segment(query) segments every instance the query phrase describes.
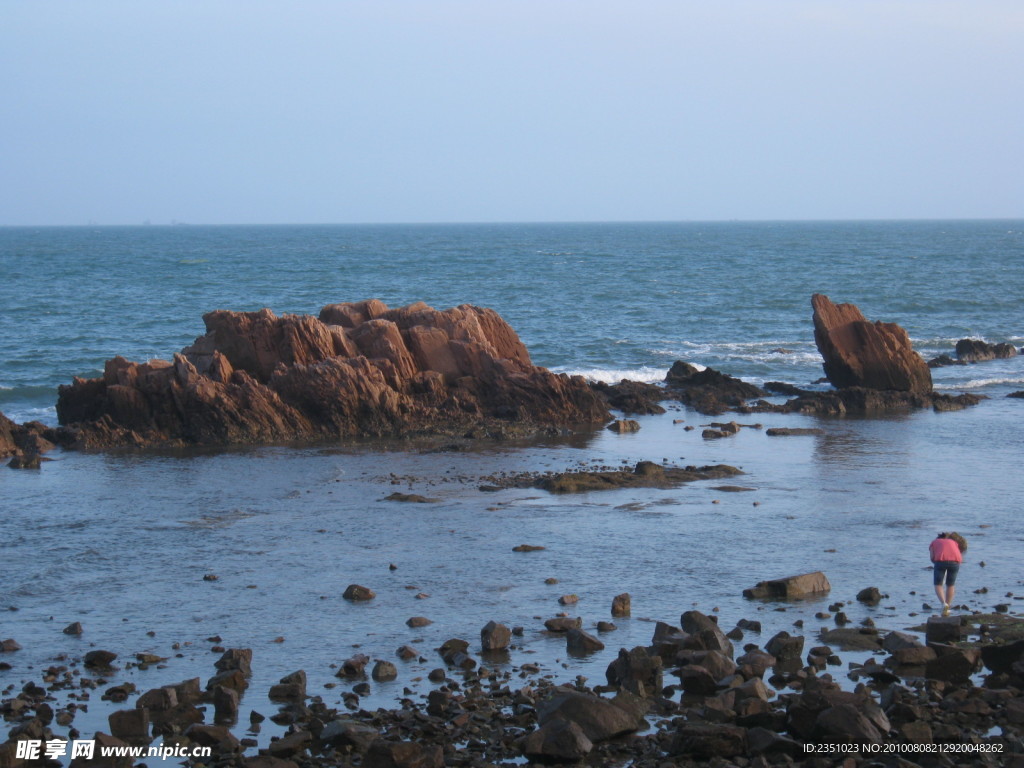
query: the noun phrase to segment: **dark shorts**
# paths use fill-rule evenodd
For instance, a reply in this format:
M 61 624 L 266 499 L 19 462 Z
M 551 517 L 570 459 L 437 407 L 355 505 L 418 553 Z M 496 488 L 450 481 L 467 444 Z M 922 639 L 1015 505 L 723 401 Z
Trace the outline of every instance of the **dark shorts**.
M 934 585 L 941 585 L 945 583 L 947 587 L 955 585 L 960 563 L 952 561 L 934 561 L 933 581 Z

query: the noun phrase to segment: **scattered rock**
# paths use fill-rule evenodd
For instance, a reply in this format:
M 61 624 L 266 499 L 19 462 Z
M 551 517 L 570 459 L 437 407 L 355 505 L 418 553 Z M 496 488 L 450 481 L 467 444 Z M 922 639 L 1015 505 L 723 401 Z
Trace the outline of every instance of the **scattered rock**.
M 511 641 L 511 632 L 509 628 L 503 624 L 491 621 L 481 629 L 481 646 L 483 651 L 502 651 L 507 649 Z
M 654 384 L 623 379 L 617 384 L 608 384 L 601 382 L 592 382 L 591 387 L 606 399 L 609 407 L 629 415 L 636 414 L 660 414 L 665 413 L 665 409 L 657 403 L 664 399 L 666 394 L 664 389 Z
M 372 590 L 366 587 L 357 584 L 353 584 L 348 586 L 343 594 L 344 599 L 355 602 L 372 600 L 376 597 L 376 593 Z
M 109 667 L 117 657 L 117 654 L 106 650 L 96 650 L 87 652 L 83 658 L 84 665 L 88 667 L 101 667 L 99 668 Z
M 759 582 L 756 586 L 743 591 L 743 596 L 750 599 L 791 599 L 808 595 L 828 593 L 831 589 L 828 579 L 821 571 L 805 574 Z
M 537 703 L 538 722 L 542 725 L 557 719 L 577 724 L 590 741 L 596 743 L 636 731 L 641 727 L 643 721 L 607 700 L 595 695 L 563 687 L 556 687 L 549 698 Z
M 856 595 L 856 599 L 859 601 L 869 605 L 876 605 L 882 600 L 882 594 L 877 587 L 868 587 L 863 589 Z
M 739 469 L 723 464 L 699 467 L 664 467 L 651 461 L 641 461 L 631 470 L 615 470 L 594 472 L 584 471 L 557 473 L 543 476 L 535 481 L 535 486 L 552 493 L 574 493 L 623 488 L 653 487 L 658 488 L 672 488 L 696 480 L 719 479 L 744 474 Z
M 391 681 L 397 679 L 397 668 L 391 662 L 380 660 L 375 663 L 371 673 L 371 678 L 376 681 L 380 682 Z
M 149 711 L 143 708 L 130 709 L 112 712 L 108 717 L 111 735 L 129 744 L 142 746 L 151 742 Z
M 430 498 L 417 494 L 409 494 L 398 492 L 394 492 L 383 499 L 386 501 L 391 501 L 411 503 L 436 503 L 440 500 L 436 498 Z
M 1011 344 L 1006 343 L 990 344 L 984 341 L 975 339 L 962 339 L 957 342 L 955 349 L 958 361 L 964 363 L 975 363 L 984 362 L 996 359 L 1004 359 L 1013 357 L 1017 355 L 1017 349 Z
M 554 719 L 519 740 L 519 748 L 527 759 L 543 763 L 552 762 L 576 762 L 587 756 L 593 750 L 593 744 L 577 723 L 561 719 Z
M 545 620 L 545 628 L 551 632 L 566 632 L 572 629 L 580 628 L 582 625 L 582 619 L 579 617 L 557 617 Z
M 631 616 L 631 597 L 629 593 L 623 593 L 613 597 L 611 608 L 611 615 L 617 618 Z
M 767 395 L 760 388 L 710 368 L 700 370 L 695 366 L 683 361 L 676 361 L 667 373 L 665 382 L 672 394 L 683 402 L 701 413 L 712 415 L 720 414 L 731 408 L 742 406 L 746 401 Z
M 362 762 L 362 768 L 444 768 L 444 753 L 441 746 L 423 744 L 405 741 L 395 742 L 378 739 L 370 745 Z
M 616 433 L 622 434 L 639 432 L 640 426 L 638 422 L 634 420 L 616 420 L 607 426 L 607 429 Z
M 961 641 L 967 633 L 962 617 L 958 616 L 941 617 L 937 616 L 932 616 L 927 619 L 926 630 L 926 639 L 928 644 L 940 644 L 955 643 Z
M 16 455 L 8 462 L 7 467 L 14 469 L 24 469 L 37 470 L 41 469 L 42 458 L 37 452 L 32 454 Z
M 567 630 L 566 634 L 567 650 L 570 655 L 581 656 L 604 650 L 605 644 L 592 635 L 579 628 L 572 628 Z

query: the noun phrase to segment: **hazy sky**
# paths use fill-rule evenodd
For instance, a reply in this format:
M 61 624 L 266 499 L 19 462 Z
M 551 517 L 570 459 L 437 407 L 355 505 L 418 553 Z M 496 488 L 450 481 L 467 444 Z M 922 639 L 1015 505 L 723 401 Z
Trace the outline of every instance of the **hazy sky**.
M 328 222 L 528 221 L 1024 217 L 1024 2 L 979 0 L 801 0 L 604 2 L 599 0 L 220 1 L 0 0 L 0 224 L 277 223 Z

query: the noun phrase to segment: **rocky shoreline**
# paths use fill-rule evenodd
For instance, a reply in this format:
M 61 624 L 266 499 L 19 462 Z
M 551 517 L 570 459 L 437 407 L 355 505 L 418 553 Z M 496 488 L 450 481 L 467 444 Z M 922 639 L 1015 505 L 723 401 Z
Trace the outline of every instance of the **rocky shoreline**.
M 896 324 L 867 321 L 853 304 L 837 304 L 817 293 L 812 298 L 814 335 L 832 391 L 811 391 L 783 382 L 767 382 L 763 389 L 715 370 L 677 361 L 668 372 L 662 386 L 626 380 L 610 385 L 552 372 L 534 365 L 515 331 L 493 310 L 464 305 L 440 312 L 420 302 L 393 310 L 377 300 L 326 305 L 318 316 L 274 315 L 268 308 L 257 312 L 214 311 L 203 316 L 207 332 L 169 361 L 131 362 L 120 357 L 107 360 L 102 378 L 76 379 L 58 390 L 58 429 L 34 422 L 18 426 L 0 414 L 0 456 L 15 456 L 11 466 L 38 469 L 41 455 L 57 445 L 72 449 L 201 445 L 221 446 L 297 442 L 336 442 L 361 438 L 413 438 L 426 436 L 507 439 L 596 428 L 612 421 L 611 408 L 628 415 L 664 413 L 663 401 L 677 401 L 702 414 L 794 413 L 823 416 L 870 415 L 925 408 L 948 412 L 975 405 L 983 398 L 970 394 L 950 395 L 933 391 L 930 368 L 952 363 L 967 364 L 1014 356 L 1017 349 L 964 338 L 957 345 L 958 359 L 925 361 L 912 349 L 907 332 Z M 619 420 L 609 428 L 630 431 L 632 422 Z M 782 403 L 767 400 L 773 394 L 792 398 Z
M 867 587 L 815 615 L 835 626 L 805 633 L 802 620 L 770 635 L 762 626 L 773 618 L 728 620 L 715 612 L 685 611 L 675 620 L 653 622 L 650 644 L 624 649 L 592 678 L 565 679 L 530 659 L 531 637 L 564 638 L 566 654 L 587 657 L 614 640 L 615 621 L 630 621 L 632 597 L 619 594 L 596 625 L 565 614 L 544 620 L 542 631 L 490 622 L 429 649 L 412 643 L 389 653 L 361 651 L 331 666 L 329 689 L 341 692 L 343 707 L 330 707 L 307 683 L 307 670 L 295 671 L 263 691 L 249 685 L 260 658 L 249 648 L 222 648 L 219 637 L 208 637 L 209 648 L 220 655 L 206 674 L 139 691 L 120 674 L 134 668 L 173 668 L 177 643 L 163 655 L 97 648 L 79 656 L 63 656 L 41 670 L 17 666 L 22 650 L 14 638 L 3 640 L 0 667 L 33 678 L 4 688 L 0 709 L 9 727 L 7 741 L 0 745 L 0 767 L 59 764 L 17 759 L 17 741 L 92 738 L 104 746 L 162 744 L 210 747 L 213 757 L 189 760 L 189 765 L 300 768 L 339 766 L 423 768 L 565 763 L 651 768 L 708 765 L 748 768 L 774 766 L 1004 766 L 1024 763 L 1024 622 L 1009 614 L 1009 604 L 996 605 L 996 613 L 929 618 L 924 624 L 899 631 L 879 629 L 869 617 L 852 627 L 845 615 L 855 605 L 885 608 L 887 595 Z M 776 581 L 773 593 L 785 600 L 750 600 L 751 608 L 784 610 L 805 593 L 830 590 L 823 573 Z M 374 685 L 397 679 L 406 684 L 399 706 L 366 710 L 361 699 Z M 108 709 L 108 729 L 82 734 L 75 726 L 76 717 L 99 705 Z M 72 761 L 70 765 L 130 766 L 130 758 Z M 281 730 L 260 748 L 260 733 L 267 719 Z M 351 585 L 347 599 L 373 600 L 373 592 Z M 409 663 L 432 669 L 426 677 L 409 677 Z M 82 625 L 69 625 L 64 634 L 82 633 Z

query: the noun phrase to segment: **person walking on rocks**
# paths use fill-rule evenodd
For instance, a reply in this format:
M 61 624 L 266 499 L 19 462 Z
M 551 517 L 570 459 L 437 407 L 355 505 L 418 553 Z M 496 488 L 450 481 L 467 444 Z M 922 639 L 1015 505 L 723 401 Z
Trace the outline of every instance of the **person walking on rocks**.
M 966 541 L 962 548 L 958 540 L 962 538 L 954 533 L 941 532 L 929 546 L 930 557 L 934 567 L 933 574 L 933 583 L 937 597 L 943 603 L 942 616 L 948 616 L 955 593 L 955 584 L 960 564 L 962 563 L 962 549 L 966 549 Z

